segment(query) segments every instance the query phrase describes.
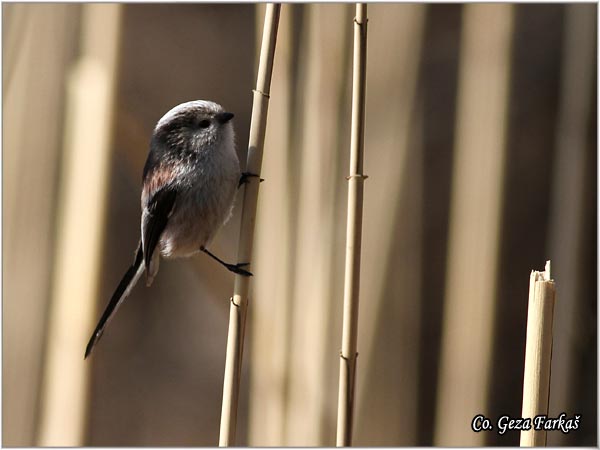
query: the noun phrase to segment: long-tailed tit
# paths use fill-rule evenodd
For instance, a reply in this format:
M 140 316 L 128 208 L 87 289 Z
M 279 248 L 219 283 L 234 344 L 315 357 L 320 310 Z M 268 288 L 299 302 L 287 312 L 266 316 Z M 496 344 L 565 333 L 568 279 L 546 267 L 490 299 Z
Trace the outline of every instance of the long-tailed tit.
M 241 174 L 234 144 L 234 132 L 231 119 L 235 116 L 214 102 L 199 100 L 184 103 L 173 108 L 160 119 L 153 132 L 150 144 L 150 151 L 144 167 L 141 200 L 141 239 L 132 265 L 125 274 L 109 302 L 86 348 L 85 357 L 89 356 L 111 318 L 145 271 L 147 286 L 151 284 L 158 271 L 161 256 L 166 258 L 187 257 L 203 251 L 231 271 L 246 276 L 252 275 L 242 267 L 247 264 L 228 264 L 209 252 L 206 247 L 219 229 L 230 218 L 236 190 L 250 174 Z

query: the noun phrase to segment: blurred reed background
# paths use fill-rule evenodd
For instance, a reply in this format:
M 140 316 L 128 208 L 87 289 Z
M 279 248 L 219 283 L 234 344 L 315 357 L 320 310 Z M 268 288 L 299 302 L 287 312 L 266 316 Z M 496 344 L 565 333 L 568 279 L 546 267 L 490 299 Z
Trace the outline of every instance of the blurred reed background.
M 529 272 L 550 259 L 557 288 L 550 414 L 582 414 L 580 431 L 548 433 L 548 445 L 597 445 L 597 301 L 596 4 L 371 4 L 369 10 L 365 167 L 366 171 L 355 445 L 519 445 L 519 432 L 475 434 L 469 427 L 474 414 L 519 416 L 521 408 Z M 119 312 L 90 361 L 83 361 L 84 347 L 99 314 L 130 261 L 138 239 L 141 174 L 153 125 L 171 107 L 189 99 L 213 99 L 235 113 L 239 156 L 245 160 L 257 50 L 265 5 L 3 4 L 3 446 L 59 445 L 145 446 L 217 445 L 229 302 L 233 277 L 205 256 L 165 263 L 151 290 L 139 285 Z M 334 445 L 342 299 L 349 136 L 353 4 L 285 4 L 282 9 L 273 80 L 259 204 L 238 438 L 238 445 Z M 240 208 L 212 245 L 216 253 L 235 260 Z

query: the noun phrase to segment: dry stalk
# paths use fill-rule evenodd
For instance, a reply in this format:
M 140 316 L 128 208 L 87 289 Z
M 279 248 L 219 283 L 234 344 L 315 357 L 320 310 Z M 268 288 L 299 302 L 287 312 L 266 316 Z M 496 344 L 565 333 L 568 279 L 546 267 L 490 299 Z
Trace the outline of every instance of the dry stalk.
M 555 285 L 550 275 L 550 261 L 547 261 L 544 272 L 532 271 L 530 278 L 530 285 L 528 309 L 524 378 L 522 417 L 534 420 L 536 415 L 548 415 L 548 408 L 550 384 L 550 375 L 552 352 L 552 331 L 555 296 Z M 520 446 L 546 446 L 546 430 L 536 430 L 532 428 L 527 431 L 521 431 Z
M 47 447 L 75 447 L 85 445 L 86 415 L 89 408 L 89 378 L 91 367 L 83 361 L 80 353 L 95 316 L 93 299 L 97 299 L 107 208 L 114 114 L 123 8 L 120 4 L 102 5 L 89 3 L 82 6 L 81 40 L 81 53 L 68 78 L 60 190 L 57 203 L 57 216 L 56 255 L 52 265 L 53 277 L 40 401 L 40 411 L 36 445 Z
M 235 276 L 234 294 L 231 300 L 224 380 L 219 446 L 235 445 L 236 426 L 243 351 L 245 326 L 250 278 L 240 275 Z M 253 93 L 253 103 L 247 160 L 246 172 L 259 175 L 261 170 L 271 80 L 281 4 L 270 4 L 266 8 L 256 87 Z M 245 187 L 244 192 L 237 262 L 251 262 L 255 219 L 258 197 L 259 177 L 251 177 Z
M 366 177 L 363 173 L 365 103 L 366 77 L 367 21 L 367 4 L 357 4 L 354 22 L 354 41 L 352 111 L 349 188 L 348 199 L 347 230 L 343 319 L 342 349 L 340 353 L 340 364 L 337 433 L 337 446 L 351 446 L 355 391 L 355 377 L 356 369 L 359 293 L 363 198 L 363 183 Z

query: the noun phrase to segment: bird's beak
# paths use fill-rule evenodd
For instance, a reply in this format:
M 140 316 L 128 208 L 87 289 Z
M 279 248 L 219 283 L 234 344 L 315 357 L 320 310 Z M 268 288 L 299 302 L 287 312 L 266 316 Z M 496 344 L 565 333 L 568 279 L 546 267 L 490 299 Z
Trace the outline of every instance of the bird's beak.
M 223 112 L 215 115 L 216 120 L 221 124 L 224 124 L 230 121 L 234 116 L 234 114 L 229 112 Z

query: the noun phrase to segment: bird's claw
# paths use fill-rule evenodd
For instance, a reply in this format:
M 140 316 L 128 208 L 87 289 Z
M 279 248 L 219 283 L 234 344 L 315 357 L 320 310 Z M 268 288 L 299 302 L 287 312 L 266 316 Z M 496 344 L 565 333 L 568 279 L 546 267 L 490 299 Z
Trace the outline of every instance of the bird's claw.
M 244 184 L 246 184 L 250 181 L 248 179 L 252 177 L 259 177 L 259 175 L 248 172 L 243 172 L 241 175 L 238 185 L 238 187 L 240 187 Z M 264 180 L 265 179 L 259 178 L 260 182 L 263 182 Z
M 225 264 L 226 268 L 232 272 L 240 275 L 249 277 L 254 275 L 252 273 L 246 270 L 242 269 L 243 266 L 246 266 L 250 264 L 248 263 L 240 263 L 236 264 Z

